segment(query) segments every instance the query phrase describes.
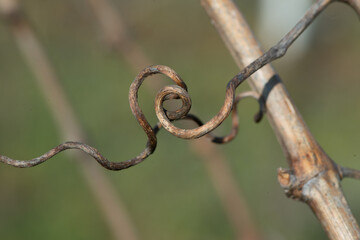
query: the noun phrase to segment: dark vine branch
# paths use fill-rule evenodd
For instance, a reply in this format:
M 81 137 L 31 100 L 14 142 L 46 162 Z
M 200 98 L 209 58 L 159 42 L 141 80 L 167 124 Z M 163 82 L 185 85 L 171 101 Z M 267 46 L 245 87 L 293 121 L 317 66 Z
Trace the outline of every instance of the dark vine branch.
M 349 168 L 344 167 L 340 167 L 340 170 L 339 170 L 341 178 L 349 178 L 360 179 L 360 170 Z
M 98 150 L 83 143 L 75 142 L 66 142 L 57 146 L 39 157 L 29 160 L 14 160 L 8 157 L 0 155 L 0 162 L 17 167 L 23 168 L 35 166 L 44 162 L 60 152 L 69 149 L 79 149 L 93 157 L 102 166 L 110 170 L 122 170 L 138 164 L 144 160 L 155 151 L 157 143 L 156 133 L 163 127 L 168 131 L 179 138 L 188 139 L 198 138 L 207 135 L 216 143 L 225 143 L 231 141 L 236 135 L 238 127 L 238 118 L 236 114 L 236 106 L 239 101 L 246 97 L 252 97 L 258 99 L 260 106 L 260 111 L 255 118 L 257 122 L 261 120 L 264 110 L 264 104 L 262 98 L 253 92 L 249 92 L 243 93 L 235 97 L 235 91 L 237 87 L 258 70 L 267 64 L 283 56 L 291 45 L 312 22 L 333 0 L 319 0 L 311 6 L 302 19 L 278 43 L 232 78 L 227 85 L 226 90 L 225 101 L 219 112 L 210 120 L 204 124 L 198 117 L 189 113 L 191 106 L 191 100 L 187 90 L 186 84 L 176 72 L 167 66 L 157 65 L 148 67 L 140 72 L 131 85 L 129 95 L 130 106 L 133 114 L 145 132 L 148 138 L 146 147 L 142 153 L 132 159 L 120 162 L 112 162 L 103 157 Z M 175 85 L 166 86 L 159 91 L 155 99 L 155 111 L 159 121 L 153 129 L 146 119 L 138 103 L 138 90 L 147 77 L 159 73 L 167 76 L 174 81 Z M 216 128 L 229 116 L 233 111 L 233 118 L 232 131 L 228 136 L 222 137 L 218 137 L 208 134 Z M 191 120 L 200 125 L 196 128 L 192 129 L 182 129 L 173 125 L 172 121 L 185 119 Z M 177 98 L 182 100 L 182 107 L 175 111 L 168 111 L 163 106 L 164 101 Z M 360 15 L 358 0 L 339 0 L 348 4 Z

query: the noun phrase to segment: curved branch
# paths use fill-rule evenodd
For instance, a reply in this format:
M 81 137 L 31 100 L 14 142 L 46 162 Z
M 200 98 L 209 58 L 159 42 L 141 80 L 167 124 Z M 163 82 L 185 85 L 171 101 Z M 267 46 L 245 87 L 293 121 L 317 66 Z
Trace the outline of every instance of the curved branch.
M 353 8 L 360 18 L 360 1 L 358 0 L 337 0 L 339 1 L 349 5 Z
M 278 43 L 257 59 L 246 67 L 227 84 L 225 100 L 224 104 L 218 113 L 209 121 L 204 124 L 198 118 L 193 115 L 187 115 L 191 107 L 191 99 L 187 92 L 187 86 L 178 74 L 173 70 L 166 66 L 158 65 L 149 67 L 140 72 L 131 85 L 129 95 L 130 106 L 133 114 L 145 132 L 148 138 L 148 142 L 144 151 L 134 158 L 121 162 L 111 162 L 101 155 L 98 150 L 85 144 L 76 142 L 67 142 L 58 146 L 41 156 L 28 161 L 14 160 L 5 156 L 0 156 L 0 162 L 2 162 L 17 167 L 31 167 L 42 163 L 58 153 L 67 149 L 80 149 L 93 157 L 104 167 L 110 170 L 121 170 L 135 165 L 141 162 L 154 152 L 157 144 L 156 132 L 162 127 L 174 135 L 181 138 L 187 139 L 198 138 L 207 134 L 219 126 L 229 115 L 233 110 L 236 115 L 236 103 L 245 96 L 235 97 L 235 91 L 237 87 L 254 73 L 265 65 L 285 55 L 286 51 L 291 45 L 310 24 L 316 17 L 333 0 L 319 0 L 309 9 L 305 15 L 285 37 L 281 39 Z M 159 73 L 164 74 L 173 80 L 176 85 L 163 87 L 158 93 L 155 100 L 155 110 L 160 123 L 157 124 L 155 128 L 152 128 L 144 115 L 138 103 L 138 91 L 141 85 L 147 77 Z M 174 126 L 171 121 L 180 119 L 191 119 L 197 123 L 199 127 L 192 129 L 181 129 Z M 237 132 L 238 118 L 233 116 L 233 129 L 230 135 L 221 138 L 210 135 L 214 143 L 224 143 L 233 139 Z M 181 108 L 175 111 L 167 111 L 163 106 L 163 102 L 174 98 L 181 99 L 183 104 Z M 256 120 L 261 120 L 263 109 L 263 104 L 259 100 L 261 112 L 257 115 Z M 255 98 L 260 99 L 257 95 Z
M 0 162 L 16 167 L 21 168 L 26 168 L 33 167 L 42 163 L 43 163 L 62 151 L 69 149 L 78 149 L 86 153 L 92 157 L 102 166 L 107 169 L 112 170 L 120 170 L 128 168 L 137 164 L 143 161 L 147 157 L 149 150 L 148 145 L 143 152 L 139 155 L 133 159 L 121 162 L 112 162 L 102 156 L 100 152 L 96 149 L 86 144 L 78 142 L 70 142 L 70 141 L 59 145 L 56 147 L 50 150 L 44 154 L 36 158 L 29 160 L 15 160 L 5 156 L 0 156 Z
M 349 178 L 360 179 L 360 170 L 349 168 L 344 167 L 340 167 L 340 172 L 341 178 Z
M 156 146 L 156 135 L 162 127 L 159 121 L 149 132 L 151 137 L 148 141 L 146 147 L 143 152 L 136 157 L 132 159 L 120 162 L 114 162 L 110 161 L 106 158 L 95 148 L 83 143 L 69 141 L 59 145 L 40 156 L 29 160 L 15 160 L 8 157 L 0 155 L 0 162 L 19 168 L 27 168 L 36 166 L 43 163 L 62 151 L 69 149 L 77 149 L 86 153 L 95 159 L 100 165 L 109 170 L 122 170 L 136 165 L 140 163 L 148 157 Z M 236 108 L 236 106 L 233 111 L 233 127 L 230 134 L 224 137 L 218 137 L 209 134 L 208 136 L 213 142 L 220 143 L 226 143 L 232 140 L 236 135 L 238 131 L 238 119 Z M 257 93 L 248 91 L 248 92 L 240 93 L 237 97 L 235 106 L 242 99 L 250 97 L 257 99 Z M 196 116 L 188 113 L 187 115 L 178 120 L 190 120 L 201 126 L 203 122 Z M 260 121 L 263 115 L 264 106 L 259 99 L 260 108 L 259 111 L 255 116 L 255 121 Z M 142 124 L 148 124 L 147 120 L 143 117 L 139 122 Z M 150 141 L 155 138 L 155 142 L 153 145 Z M 137 113 L 140 114 L 141 110 L 138 110 Z M 169 116 L 176 116 L 169 113 Z

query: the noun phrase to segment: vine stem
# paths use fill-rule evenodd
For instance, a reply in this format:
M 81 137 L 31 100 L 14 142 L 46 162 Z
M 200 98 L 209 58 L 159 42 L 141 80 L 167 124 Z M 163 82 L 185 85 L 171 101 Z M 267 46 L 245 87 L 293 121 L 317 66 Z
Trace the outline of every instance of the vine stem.
M 272 61 L 283 56 L 289 47 L 306 28 L 333 0 L 318 0 L 288 34 L 266 53 L 262 54 L 245 21 L 231 0 L 201 0 L 204 6 L 237 62 L 239 66 L 247 66 L 227 84 L 224 105 L 216 116 L 204 124 L 195 116 L 188 113 L 191 106 L 191 100 L 185 84 L 177 73 L 168 67 L 159 65 L 149 67 L 140 72 L 130 87 L 129 99 L 132 112 L 149 138 L 145 150 L 135 158 L 121 162 L 110 162 L 95 149 L 85 144 L 73 142 L 64 143 L 37 158 L 27 161 L 14 160 L 4 156 L 0 156 L 2 162 L 19 167 L 30 167 L 42 163 L 57 153 L 67 149 L 74 148 L 82 150 L 94 157 L 101 165 L 111 170 L 121 170 L 135 165 L 141 162 L 155 150 L 157 142 L 156 133 L 162 127 L 176 136 L 187 139 L 198 138 L 209 133 L 222 123 L 236 107 L 235 89 L 249 77 L 252 76 L 251 86 L 261 97 L 261 101 L 265 101 L 270 122 L 276 134 L 290 165 L 290 170 L 278 169 L 278 180 L 288 196 L 306 202 L 314 212 L 320 221 L 329 237 L 333 239 L 360 239 L 360 231 L 341 190 L 340 181 L 342 174 L 341 168 L 329 158 L 314 139 L 288 95 L 279 77 L 268 64 Z M 155 110 L 160 122 L 153 129 L 149 124 L 138 104 L 137 97 L 138 90 L 146 77 L 160 73 L 166 75 L 178 85 L 166 86 L 158 92 L 155 103 Z M 181 129 L 174 126 L 172 121 L 181 119 L 189 119 L 194 121 L 200 126 L 193 129 Z M 178 98 L 182 100 L 183 106 L 175 111 L 167 111 L 163 106 L 163 101 Z M 8 18 L 14 26 L 23 26 L 22 19 L 16 14 Z M 350 1 L 341 0 L 355 9 L 359 13 L 357 6 L 358 1 Z M 214 142 L 223 142 L 220 137 Z
M 342 166 L 340 170 L 341 174 L 341 177 L 344 178 L 349 178 L 360 179 L 360 170 L 349 168 L 343 167 Z
M 289 170 L 280 169 L 278 173 L 278 179 L 288 196 L 302 201 L 308 204 L 319 220 L 330 239 L 360 239 L 360 230 L 345 199 L 341 188 L 338 167 L 324 152 L 311 134 L 295 106 L 292 102 L 281 80 L 270 65 L 266 65 L 254 74 L 249 81 L 250 86 L 266 100 L 266 107 L 268 118 L 290 166 Z M 239 67 L 246 66 L 262 55 L 260 48 L 243 16 L 231 0 L 201 0 L 202 4 Z M 320 9 L 316 14 L 305 15 L 303 22 L 296 25 L 293 31 L 303 31 L 307 25 L 311 23 L 315 16 L 332 1 L 328 0 L 319 0 L 311 7 Z

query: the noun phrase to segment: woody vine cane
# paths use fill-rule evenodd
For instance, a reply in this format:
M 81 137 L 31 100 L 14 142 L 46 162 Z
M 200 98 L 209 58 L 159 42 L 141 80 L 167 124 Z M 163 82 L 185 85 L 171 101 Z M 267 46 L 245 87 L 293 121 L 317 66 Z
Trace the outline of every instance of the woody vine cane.
M 111 170 L 121 170 L 138 164 L 154 152 L 157 143 L 156 134 L 159 129 L 163 127 L 177 137 L 188 139 L 201 137 L 209 133 L 222 123 L 236 107 L 235 91 L 238 86 L 254 73 L 267 64 L 283 56 L 288 48 L 325 7 L 335 1 L 321 0 L 316 2 L 288 34 L 273 47 L 246 67 L 229 82 L 226 89 L 226 95 L 224 104 L 219 113 L 203 125 L 195 115 L 189 114 L 191 103 L 185 83 L 181 79 L 172 69 L 164 66 L 156 66 L 148 67 L 139 74 L 131 86 L 129 98 L 131 110 L 149 138 L 145 150 L 135 158 L 121 162 L 112 162 L 103 157 L 96 149 L 82 143 L 74 142 L 67 142 L 60 145 L 39 157 L 28 161 L 14 160 L 4 156 L 0 156 L 0 161 L 18 167 L 31 167 L 44 162 L 56 154 L 67 149 L 80 149 L 93 157 L 104 167 Z M 341 167 L 334 163 L 322 150 L 310 134 L 294 106 L 289 99 L 278 77 L 276 75 L 268 82 L 273 84 L 270 91 L 264 82 L 251 81 L 251 85 L 261 94 L 260 103 L 264 100 L 269 119 L 290 162 L 291 170 L 279 172 L 279 182 L 287 191 L 289 195 L 308 203 L 322 223 L 330 238 L 337 239 L 343 237 L 354 240 L 360 236 L 358 227 L 342 195 L 339 180 L 346 176 L 358 176 L 358 171 Z M 148 123 L 137 103 L 137 91 L 146 77 L 159 73 L 164 74 L 171 78 L 177 85 L 167 86 L 160 90 L 156 97 L 155 110 L 160 122 L 153 128 Z M 232 44 L 231 34 L 227 31 L 225 23 L 221 23 L 222 17 L 226 18 L 226 11 L 219 11 L 234 8 L 232 1 L 203 1 L 202 3 L 209 14 L 213 19 L 218 30 L 232 51 L 238 51 Z M 342 232 L 326 214 L 326 209 L 321 209 L 320 201 L 332 201 L 322 198 L 321 188 L 327 188 L 331 196 L 338 193 L 342 210 L 334 214 L 340 218 L 344 217 L 346 221 L 335 223 L 343 225 Z M 194 129 L 181 129 L 174 126 L 171 121 L 189 119 L 197 122 L 200 126 Z M 163 102 L 175 98 L 180 98 L 184 105 L 176 111 L 168 111 L 162 107 Z M 351 6 L 359 13 L 359 1 L 343 1 Z M 300 130 L 285 136 L 284 132 L 292 131 L 297 123 Z M 284 119 L 284 114 L 295 116 L 288 123 Z M 320 190 L 314 193 L 313 186 L 318 186 Z M 284 112 L 278 116 L 273 113 L 280 110 Z M 304 137 L 304 142 L 298 142 L 300 135 Z M 330 182 L 333 184 L 333 188 L 326 185 Z M 217 142 L 227 142 L 220 138 Z M 283 111 L 284 103 L 288 109 Z M 320 194 L 317 200 L 316 194 Z M 239 20 L 234 17 L 234 21 Z
M 324 152 L 312 136 L 296 108 L 289 97 L 285 88 L 271 66 L 267 65 L 254 74 L 248 82 L 254 90 L 266 97 L 266 105 L 268 118 L 290 165 L 290 170 L 279 169 L 278 178 L 281 185 L 290 197 L 296 198 L 308 204 L 315 214 L 329 237 L 333 239 L 359 239 L 359 228 L 352 214 L 344 197 L 340 184 L 342 173 L 334 162 Z M 239 67 L 248 65 L 258 57 L 262 55 L 261 51 L 246 22 L 232 1 L 204 0 L 202 3 L 220 35 L 226 44 Z M 352 6 L 360 16 L 360 1 L 342 1 Z M 315 5 L 323 7 L 335 1 L 317 1 Z M 312 15 L 305 15 L 309 19 Z M 359 172 L 354 170 L 350 171 Z

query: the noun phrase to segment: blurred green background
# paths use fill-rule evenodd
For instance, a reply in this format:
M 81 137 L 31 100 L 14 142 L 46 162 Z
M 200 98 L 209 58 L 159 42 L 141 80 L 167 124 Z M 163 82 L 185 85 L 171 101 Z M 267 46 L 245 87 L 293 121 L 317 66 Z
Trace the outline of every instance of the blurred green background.
M 104 47 L 95 18 L 85 0 L 41 1 L 22 1 L 24 9 L 47 53 L 79 118 L 93 145 L 112 161 L 122 161 L 133 157 L 143 150 L 146 138 L 131 113 L 128 103 L 128 89 L 135 75 L 124 60 Z M 312 33 L 308 48 L 299 55 L 290 49 L 287 56 L 273 63 L 312 132 L 325 150 L 334 160 L 345 166 L 360 168 L 359 129 L 360 112 L 357 107 L 360 99 L 360 22 L 353 10 L 343 4 L 334 3 L 311 25 Z M 121 172 L 102 171 L 111 179 L 128 209 L 141 239 L 232 239 L 234 235 L 221 206 L 217 195 L 202 162 L 190 152 L 186 142 L 164 131 L 158 135 L 159 144 L 156 152 L 140 165 Z M 223 102 L 226 83 L 239 71 L 198 1 L 152 0 L 135 0 L 131 1 L 115 1 L 115 5 L 134 37 L 154 64 L 163 64 L 174 68 L 186 82 L 197 114 L 206 120 L 216 114 Z M 2 239 L 110 239 L 110 235 L 96 203 L 82 177 L 78 166 L 63 153 L 43 165 L 30 169 L 17 169 L 4 165 L 0 165 L 0 235 Z M 276 179 L 276 168 L 288 166 L 266 118 L 259 124 L 252 123 L 252 116 L 258 110 L 255 101 L 244 101 L 239 107 L 241 126 L 238 137 L 231 143 L 221 146 L 249 206 L 256 225 L 265 239 L 326 239 L 320 225 L 309 208 L 304 204 L 286 198 Z M 39 155 L 61 142 L 52 116 L 31 72 L 22 57 L 7 26 L 0 22 L 0 154 L 19 159 L 28 159 Z M 342 184 L 355 218 L 360 219 L 360 201 L 359 182 L 345 179 Z M 258 18 L 258 1 L 236 0 L 257 36 Z M 151 122 L 155 123 L 152 94 L 140 91 L 141 106 Z M 267 48 L 275 43 L 262 36 L 258 41 Z M 217 132 L 222 133 L 228 132 L 230 123 L 226 122 Z

